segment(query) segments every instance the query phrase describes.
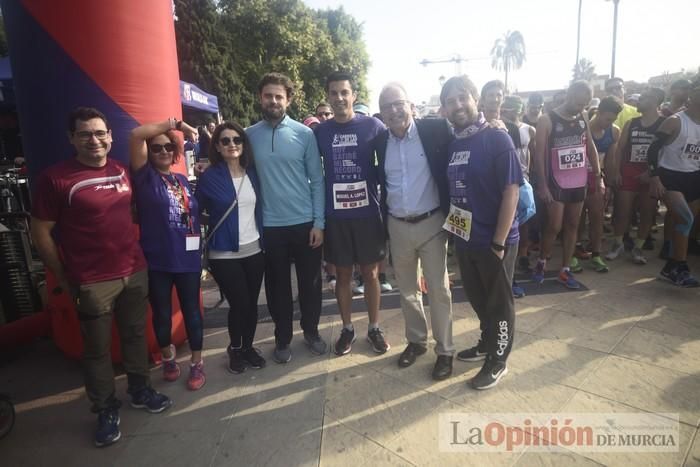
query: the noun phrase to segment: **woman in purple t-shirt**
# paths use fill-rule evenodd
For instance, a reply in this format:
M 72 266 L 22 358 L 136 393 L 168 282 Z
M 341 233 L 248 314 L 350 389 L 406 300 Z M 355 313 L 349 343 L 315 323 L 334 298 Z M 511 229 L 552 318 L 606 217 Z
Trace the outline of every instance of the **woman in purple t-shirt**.
M 186 177 L 171 170 L 183 152 L 182 138 L 173 130 L 181 130 L 190 137 L 196 133 L 196 129 L 172 117 L 166 120 L 137 127 L 132 131 L 130 141 L 130 159 L 134 192 L 141 230 L 140 241 L 148 264 L 149 280 L 149 298 L 152 309 L 154 330 L 163 356 L 163 374 L 166 381 L 176 381 L 180 375 L 180 369 L 176 360 L 175 348 L 171 343 L 172 313 L 172 287 L 176 288 L 184 320 L 191 353 L 190 373 L 187 381 L 188 389 L 199 390 L 206 382 L 202 360 L 203 328 L 200 307 L 200 278 L 201 270 L 199 209 Z

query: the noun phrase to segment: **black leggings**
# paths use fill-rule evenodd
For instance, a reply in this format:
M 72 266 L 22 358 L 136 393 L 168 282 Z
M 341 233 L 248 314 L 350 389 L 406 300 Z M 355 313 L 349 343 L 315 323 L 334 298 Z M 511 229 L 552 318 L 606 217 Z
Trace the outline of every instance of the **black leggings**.
M 172 321 L 172 289 L 174 284 L 177 292 L 188 338 L 190 349 L 196 351 L 202 350 L 203 342 L 203 324 L 200 306 L 200 272 L 173 273 L 149 270 L 148 274 L 149 280 L 149 300 L 151 304 L 154 329 L 160 348 L 166 347 L 171 344 Z
M 228 328 L 231 346 L 235 348 L 251 348 L 253 343 L 257 325 L 258 315 L 257 303 L 262 283 L 265 266 L 263 253 L 260 252 L 252 256 L 240 259 L 210 259 L 209 263 L 212 274 L 229 305 Z

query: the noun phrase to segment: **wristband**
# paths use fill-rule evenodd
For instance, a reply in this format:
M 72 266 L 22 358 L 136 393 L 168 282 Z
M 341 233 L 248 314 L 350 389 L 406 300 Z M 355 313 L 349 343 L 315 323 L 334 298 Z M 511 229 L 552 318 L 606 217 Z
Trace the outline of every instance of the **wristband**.
M 496 242 L 492 242 L 490 247 L 496 251 L 501 252 L 505 250 L 505 246 L 497 243 Z

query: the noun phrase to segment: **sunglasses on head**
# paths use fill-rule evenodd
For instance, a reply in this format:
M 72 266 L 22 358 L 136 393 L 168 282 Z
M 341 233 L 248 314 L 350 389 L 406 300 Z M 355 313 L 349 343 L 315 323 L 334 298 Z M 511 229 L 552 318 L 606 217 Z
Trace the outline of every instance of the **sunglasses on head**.
M 166 152 L 174 152 L 177 146 L 173 143 L 159 144 L 155 143 L 150 145 L 150 149 L 152 153 L 156 154 L 161 153 L 164 148 Z
M 244 141 L 242 137 L 238 136 L 232 138 L 228 137 L 224 137 L 219 140 L 220 144 L 224 146 L 229 146 L 232 142 L 236 145 L 242 145 Z

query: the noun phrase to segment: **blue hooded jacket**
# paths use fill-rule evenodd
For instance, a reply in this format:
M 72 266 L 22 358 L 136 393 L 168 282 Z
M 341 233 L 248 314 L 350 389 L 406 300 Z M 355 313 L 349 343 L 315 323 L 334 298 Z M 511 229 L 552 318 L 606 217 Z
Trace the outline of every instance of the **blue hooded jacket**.
M 219 163 L 211 166 L 201 175 L 198 181 L 195 196 L 199 203 L 200 211 L 205 210 L 209 213 L 209 226 L 211 230 L 216 225 L 234 201 L 235 189 L 228 167 L 225 163 Z M 209 249 L 220 251 L 239 251 L 239 210 L 237 204 L 214 234 L 207 245 Z M 254 167 L 248 167 L 245 172 L 252 185 L 256 195 L 255 218 L 260 238 L 260 247 L 263 248 L 262 198 L 258 176 Z

